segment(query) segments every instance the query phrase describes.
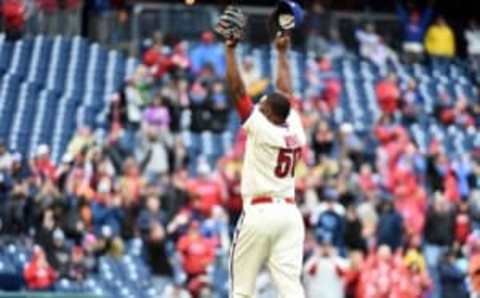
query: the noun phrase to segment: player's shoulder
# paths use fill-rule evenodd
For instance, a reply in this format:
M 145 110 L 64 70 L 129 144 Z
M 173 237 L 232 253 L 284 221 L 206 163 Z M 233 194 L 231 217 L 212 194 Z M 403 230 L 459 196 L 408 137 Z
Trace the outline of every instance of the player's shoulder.
M 292 108 L 290 111 L 289 115 L 287 119 L 287 123 L 288 122 L 292 124 L 301 124 L 301 116 L 299 112 L 295 109 Z
M 257 127 L 260 126 L 268 125 L 268 120 L 265 116 L 260 110 L 260 106 L 259 104 L 255 104 L 249 116 L 245 121 L 243 125 L 245 129 L 246 128 L 253 126 Z

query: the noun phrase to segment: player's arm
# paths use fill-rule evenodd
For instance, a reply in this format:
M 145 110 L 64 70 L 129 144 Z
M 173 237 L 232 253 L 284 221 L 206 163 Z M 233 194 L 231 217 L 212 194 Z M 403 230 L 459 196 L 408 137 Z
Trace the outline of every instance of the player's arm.
M 291 77 L 290 68 L 288 58 L 289 51 L 291 40 L 290 42 L 290 37 L 287 32 L 287 34 L 280 35 L 275 38 L 275 44 L 277 51 L 277 73 L 276 88 L 289 96 L 293 96 L 293 91 Z
M 236 109 L 243 123 L 249 116 L 253 109 L 253 104 L 251 98 L 247 95 L 245 86 L 239 72 L 237 63 L 235 55 L 235 49 L 237 42 L 233 40 L 228 40 L 225 42 L 226 62 L 226 75 L 227 85 L 233 98 Z

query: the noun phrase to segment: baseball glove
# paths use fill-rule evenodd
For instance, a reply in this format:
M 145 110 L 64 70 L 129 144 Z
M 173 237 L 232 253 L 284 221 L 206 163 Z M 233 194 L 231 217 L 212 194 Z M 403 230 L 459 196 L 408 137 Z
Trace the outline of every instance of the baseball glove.
M 215 25 L 214 30 L 226 40 L 241 40 L 244 36 L 244 30 L 247 23 L 247 19 L 243 12 L 238 8 L 232 6 L 228 6 L 225 10 L 216 26 Z

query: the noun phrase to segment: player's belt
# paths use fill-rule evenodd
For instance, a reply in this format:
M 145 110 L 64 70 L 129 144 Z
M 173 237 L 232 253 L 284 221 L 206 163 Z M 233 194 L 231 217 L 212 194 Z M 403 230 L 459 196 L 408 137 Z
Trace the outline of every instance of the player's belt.
M 274 203 L 275 202 L 282 201 L 288 204 L 295 204 L 295 199 L 293 198 L 276 199 L 271 197 L 256 197 L 251 200 L 251 205 L 264 204 Z

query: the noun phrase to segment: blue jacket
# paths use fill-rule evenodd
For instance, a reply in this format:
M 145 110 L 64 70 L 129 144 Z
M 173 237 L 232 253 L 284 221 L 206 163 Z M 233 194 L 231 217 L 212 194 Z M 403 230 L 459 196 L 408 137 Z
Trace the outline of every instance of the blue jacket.
M 225 75 L 225 67 L 226 69 L 224 54 L 223 46 L 219 43 L 205 44 L 201 43 L 192 50 L 190 57 L 192 64 L 192 69 L 195 74 L 201 71 L 202 67 L 209 63 L 214 67 L 215 73 L 217 76 L 222 77 Z
M 91 207 L 92 211 L 94 227 L 96 234 L 101 234 L 102 227 L 106 225 L 111 227 L 114 236 L 120 234 L 122 222 L 124 217 L 124 213 L 122 209 L 117 207 L 107 207 L 101 204 L 94 202 Z
M 381 214 L 378 223 L 377 231 L 376 236 L 377 234 L 378 245 L 384 244 L 389 246 L 393 250 L 394 250 L 401 246 L 403 239 L 403 221 L 401 216 L 397 212 L 393 211 L 392 212 Z
M 335 212 L 331 210 L 327 210 L 320 215 L 316 224 L 315 230 L 315 234 L 317 241 L 321 242 L 325 241 L 333 245 L 338 248 L 343 248 L 344 225 L 345 227 L 344 218 Z
M 419 42 L 423 44 L 424 36 L 429 24 L 433 14 L 433 10 L 428 6 L 422 14 L 421 14 L 419 22 L 415 24 L 410 21 L 408 11 L 401 5 L 397 3 L 397 15 L 401 22 L 403 26 L 404 36 L 404 42 Z
M 467 298 L 466 286 L 466 275 L 453 263 L 444 261 L 439 264 L 439 271 L 442 293 L 442 298 Z

